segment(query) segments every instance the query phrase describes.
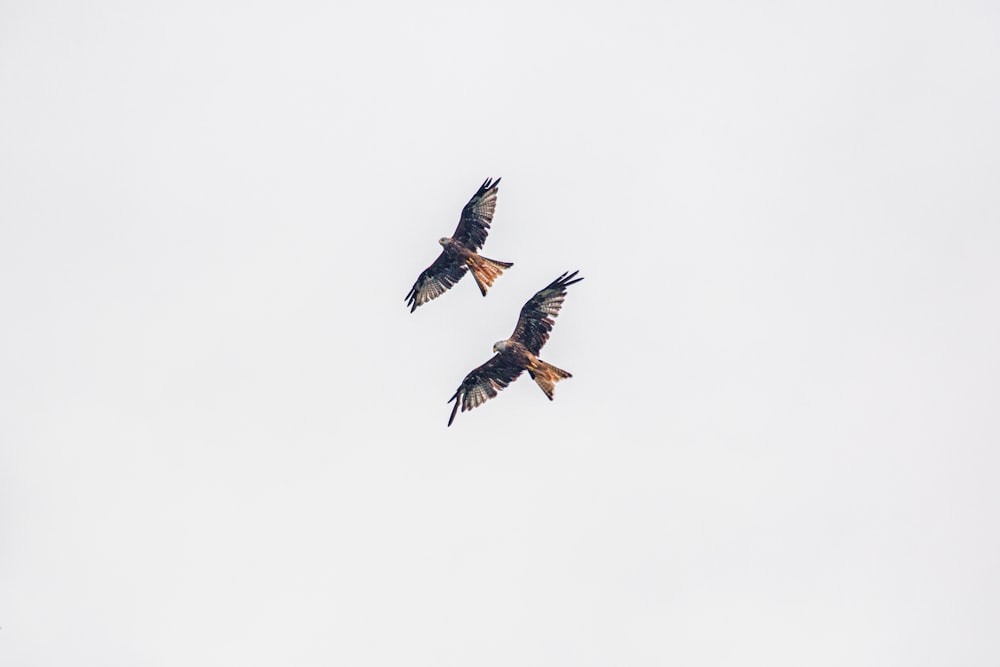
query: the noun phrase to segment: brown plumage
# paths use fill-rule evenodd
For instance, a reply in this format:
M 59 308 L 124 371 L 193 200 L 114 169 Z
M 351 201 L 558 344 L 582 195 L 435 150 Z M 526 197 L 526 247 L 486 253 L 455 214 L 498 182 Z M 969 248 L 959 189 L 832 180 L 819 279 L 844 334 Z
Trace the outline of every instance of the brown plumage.
M 494 397 L 524 371 L 528 372 L 549 399 L 553 401 L 554 385 L 562 379 L 573 377 L 570 373 L 541 360 L 537 356 L 548 338 L 565 298 L 567 287 L 584 279 L 575 277 L 578 272 L 565 273 L 534 295 L 522 308 L 515 330 L 509 339 L 495 343 L 493 349 L 496 355 L 467 375 L 448 403 L 455 402 L 447 425 L 452 425 L 460 406 L 463 412 L 475 408 Z
M 487 179 L 464 208 L 458 225 L 452 237 L 441 238 L 439 242 L 443 247 L 441 254 L 430 266 L 421 273 L 406 297 L 407 305 L 411 306 L 411 313 L 419 306 L 441 295 L 456 283 L 470 270 L 483 296 L 487 295 L 487 290 L 501 273 L 514 264 L 481 257 L 478 252 L 485 242 L 495 209 L 499 179 Z

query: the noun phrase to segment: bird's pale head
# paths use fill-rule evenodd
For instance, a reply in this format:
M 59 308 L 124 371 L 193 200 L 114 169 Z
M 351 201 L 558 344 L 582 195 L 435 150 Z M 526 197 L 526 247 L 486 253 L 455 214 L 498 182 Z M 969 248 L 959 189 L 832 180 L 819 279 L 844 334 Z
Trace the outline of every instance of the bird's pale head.
M 440 245 L 445 246 L 446 246 L 450 243 L 452 239 L 449 237 L 443 237 L 438 240 Z
M 509 340 L 503 340 L 495 343 L 493 347 L 493 351 L 502 353 L 508 349 L 509 345 Z

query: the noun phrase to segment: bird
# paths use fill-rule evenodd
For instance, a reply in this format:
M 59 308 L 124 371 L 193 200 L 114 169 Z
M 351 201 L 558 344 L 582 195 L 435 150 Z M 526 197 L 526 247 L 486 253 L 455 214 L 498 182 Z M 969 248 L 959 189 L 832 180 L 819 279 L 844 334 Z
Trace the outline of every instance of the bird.
M 493 180 L 488 178 L 464 207 L 457 227 L 452 236 L 439 239 L 439 244 L 443 247 L 440 255 L 430 266 L 421 273 L 405 298 L 411 313 L 419 306 L 441 295 L 461 279 L 466 271 L 470 270 L 484 298 L 496 278 L 514 264 L 482 257 L 478 252 L 485 242 L 494 212 L 500 178 Z
M 521 309 L 517 324 L 510 338 L 494 343 L 493 350 L 496 355 L 469 373 L 448 402 L 455 402 L 447 426 L 452 425 L 460 406 L 462 412 L 476 408 L 495 396 L 517 378 L 523 371 L 527 371 L 549 399 L 553 401 L 554 385 L 559 381 L 572 377 L 570 373 L 538 358 L 540 350 L 547 340 L 566 296 L 567 288 L 584 279 L 575 277 L 579 271 L 564 273 L 529 299 Z

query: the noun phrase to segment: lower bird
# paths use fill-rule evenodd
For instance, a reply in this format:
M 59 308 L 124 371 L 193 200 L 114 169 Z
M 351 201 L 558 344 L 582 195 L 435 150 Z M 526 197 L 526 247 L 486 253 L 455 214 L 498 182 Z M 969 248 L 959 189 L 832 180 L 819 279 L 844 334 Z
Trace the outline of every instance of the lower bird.
M 579 271 L 563 274 L 528 300 L 522 308 L 514 331 L 510 338 L 493 344 L 495 356 L 468 374 L 448 403 L 455 401 L 447 426 L 452 424 L 461 405 L 462 412 L 476 408 L 495 396 L 523 372 L 527 371 L 549 399 L 553 401 L 554 387 L 557 382 L 572 377 L 570 373 L 539 359 L 537 355 L 547 339 L 565 299 L 567 287 L 584 279 L 575 277 Z

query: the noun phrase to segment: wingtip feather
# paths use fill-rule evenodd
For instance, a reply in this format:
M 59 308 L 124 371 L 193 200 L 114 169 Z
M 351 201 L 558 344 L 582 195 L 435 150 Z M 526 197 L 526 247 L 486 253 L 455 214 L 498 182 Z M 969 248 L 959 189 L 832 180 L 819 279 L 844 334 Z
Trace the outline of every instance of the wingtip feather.
M 576 270 L 571 273 L 566 273 L 562 279 L 561 282 L 564 287 L 567 287 L 573 284 L 575 284 L 583 280 L 585 277 L 575 278 L 575 277 L 579 272 L 579 270 Z
M 575 278 L 575 276 L 579 273 L 579 269 L 571 272 L 566 271 L 550 284 L 549 288 L 564 288 L 577 283 L 583 280 L 583 277 Z

